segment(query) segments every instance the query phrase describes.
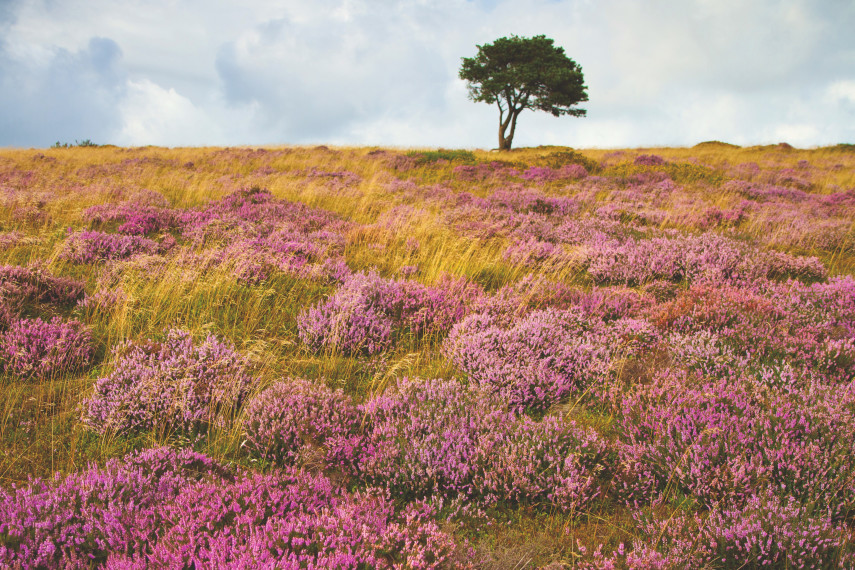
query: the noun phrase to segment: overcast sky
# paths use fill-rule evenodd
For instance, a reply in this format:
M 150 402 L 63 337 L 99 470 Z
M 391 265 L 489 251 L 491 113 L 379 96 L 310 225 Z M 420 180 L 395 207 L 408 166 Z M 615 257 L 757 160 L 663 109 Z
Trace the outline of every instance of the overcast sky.
M 526 111 L 520 117 L 514 146 L 557 144 L 582 148 L 688 145 L 711 139 L 743 144 L 788 142 L 801 148 L 855 140 L 855 1 L 851 0 L 301 0 L 0 0 L 0 146 L 37 147 L 83 139 L 120 145 L 186 145 L 337 144 L 490 148 L 497 146 L 497 109 L 468 101 L 465 83 L 457 78 L 461 57 L 475 55 L 476 46 L 507 35 L 548 35 L 582 66 L 589 94 L 586 118 L 560 117 Z

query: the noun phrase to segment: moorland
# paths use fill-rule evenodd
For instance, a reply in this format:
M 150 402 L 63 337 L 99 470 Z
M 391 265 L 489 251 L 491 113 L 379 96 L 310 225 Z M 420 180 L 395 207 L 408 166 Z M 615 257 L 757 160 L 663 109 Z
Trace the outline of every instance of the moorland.
M 230 148 L 78 147 L 0 152 L 0 567 L 219 568 L 818 568 L 855 566 L 855 150 L 851 145 L 799 150 L 786 144 L 746 148 L 710 141 L 690 148 L 599 150 L 542 147 L 503 152 L 310 147 Z

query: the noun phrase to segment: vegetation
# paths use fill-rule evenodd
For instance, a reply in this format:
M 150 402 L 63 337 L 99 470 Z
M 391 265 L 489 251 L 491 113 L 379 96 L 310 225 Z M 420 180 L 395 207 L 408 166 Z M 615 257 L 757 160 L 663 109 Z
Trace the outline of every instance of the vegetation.
M 188 149 L 84 147 L 0 151 L 0 565 L 14 567 L 270 566 L 288 559 L 297 567 L 428 568 L 777 568 L 853 566 L 855 450 L 855 155 L 841 146 L 809 150 L 705 144 L 696 147 L 605 151 L 544 147 L 503 152 L 302 147 Z
M 499 38 L 491 44 L 478 45 L 478 54 L 472 58 L 463 58 L 459 76 L 468 82 L 469 96 L 474 101 L 497 105 L 499 112 L 499 150 L 510 150 L 512 146 L 518 115 L 525 109 L 545 111 L 557 117 L 563 115 L 584 116 L 586 111 L 575 106 L 588 99 L 581 67 L 565 55 L 563 48 L 554 46 L 554 40 L 539 35 L 529 38 L 515 36 Z

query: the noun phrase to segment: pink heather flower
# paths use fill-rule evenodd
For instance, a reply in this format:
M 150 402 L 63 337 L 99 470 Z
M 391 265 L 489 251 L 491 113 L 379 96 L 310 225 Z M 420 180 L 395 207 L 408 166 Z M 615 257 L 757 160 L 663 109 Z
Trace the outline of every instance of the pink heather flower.
M 249 371 L 249 362 L 229 345 L 210 335 L 204 342 L 196 342 L 186 331 L 170 330 L 163 342 L 126 343 L 114 349 L 115 363 L 110 372 L 96 381 L 92 396 L 83 402 L 83 422 L 98 432 L 114 431 L 128 433 L 152 429 L 170 430 L 177 429 L 193 432 L 202 432 L 209 424 L 222 421 L 223 416 L 237 408 L 249 392 L 254 381 Z
M 87 264 L 119 259 L 125 259 L 140 254 L 152 254 L 160 251 L 161 247 L 157 242 L 138 235 L 125 235 L 104 233 L 95 231 L 81 231 L 70 235 L 66 241 L 64 247 L 60 253 L 60 257 L 76 263 Z
M 83 295 L 84 284 L 80 281 L 51 275 L 46 269 L 37 266 L 25 267 L 4 265 L 0 267 L 0 300 L 18 305 L 28 304 L 71 305 L 80 299 Z
M 7 373 L 23 378 L 46 378 L 74 371 L 89 365 L 94 352 L 91 335 L 87 328 L 77 321 L 64 321 L 59 317 L 54 317 L 51 321 L 45 322 L 39 318 L 14 320 L 9 326 L 8 330 L 0 334 L 0 358 Z
M 501 314 L 480 313 L 468 316 L 453 328 L 443 346 L 444 351 L 455 364 L 465 371 L 471 380 L 500 395 L 513 409 L 543 411 L 572 393 L 583 391 L 591 382 L 601 381 L 608 373 L 613 358 L 631 356 L 642 353 L 656 343 L 658 335 L 650 323 L 632 319 L 621 319 L 609 324 L 597 318 L 589 318 L 577 307 L 565 310 L 545 309 L 531 312 L 507 324 Z
M 351 401 L 341 390 L 332 390 L 323 385 L 300 379 L 289 379 L 275 383 L 250 402 L 246 410 L 244 429 L 250 447 L 263 458 L 282 465 L 297 464 L 311 462 L 318 453 L 323 457 L 358 429 L 360 417 Z
M 642 154 L 635 157 L 634 164 L 638 165 L 649 166 L 656 166 L 665 164 L 665 160 L 660 156 L 651 154 L 652 155 Z
M 434 522 L 435 511 L 427 505 L 417 503 L 397 510 L 391 500 L 375 493 L 349 493 L 323 476 L 293 469 L 258 475 L 233 469 L 192 451 L 158 448 L 111 460 L 104 468 L 91 467 L 85 471 L 47 481 L 35 480 L 25 486 L 7 491 L 0 489 L 0 566 L 31 568 L 100 566 L 116 569 L 163 567 L 273 568 L 278 567 L 315 569 L 368 567 L 389 570 L 404 568 L 435 570 L 450 564 L 457 551 L 455 541 Z
M 470 308 L 482 295 L 480 288 L 463 279 L 444 278 L 433 288 L 414 281 L 385 279 L 373 272 L 352 274 L 346 277 L 343 284 L 327 301 L 300 314 L 298 324 L 301 339 L 314 350 L 328 348 L 347 353 L 378 353 L 391 346 L 399 334 L 406 332 L 416 335 L 444 333 L 468 312 Z
M 102 225 L 110 223 L 118 223 L 117 233 L 129 235 L 145 235 L 169 229 L 175 226 L 177 212 L 169 208 L 136 202 L 125 202 L 120 204 L 102 204 L 90 207 L 83 213 L 83 218 L 97 225 Z
M 555 507 L 568 513 L 584 508 L 601 492 L 598 477 L 606 445 L 593 430 L 580 427 L 571 421 L 550 417 L 539 422 L 510 412 L 501 401 L 485 391 L 464 385 L 454 380 L 403 379 L 392 391 L 372 399 L 361 407 L 364 423 L 360 438 L 354 442 L 352 468 L 357 477 L 372 485 L 379 485 L 402 497 L 444 497 L 491 505 L 497 501 Z

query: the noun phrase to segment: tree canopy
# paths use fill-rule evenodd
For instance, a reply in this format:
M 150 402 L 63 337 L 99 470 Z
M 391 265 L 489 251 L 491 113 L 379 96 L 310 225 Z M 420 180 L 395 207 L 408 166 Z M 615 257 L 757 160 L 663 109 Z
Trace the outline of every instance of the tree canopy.
M 585 116 L 586 111 L 575 106 L 588 99 L 581 67 L 574 61 L 565 55 L 563 48 L 555 46 L 554 41 L 542 35 L 526 38 L 513 35 L 497 39 L 491 44 L 477 45 L 478 52 L 475 57 L 462 59 L 459 77 L 468 82 L 469 97 L 474 101 L 497 104 L 500 112 L 499 123 L 499 149 L 508 151 L 512 145 L 517 118 L 523 110 L 528 109 L 548 112 L 557 117 L 562 115 Z

